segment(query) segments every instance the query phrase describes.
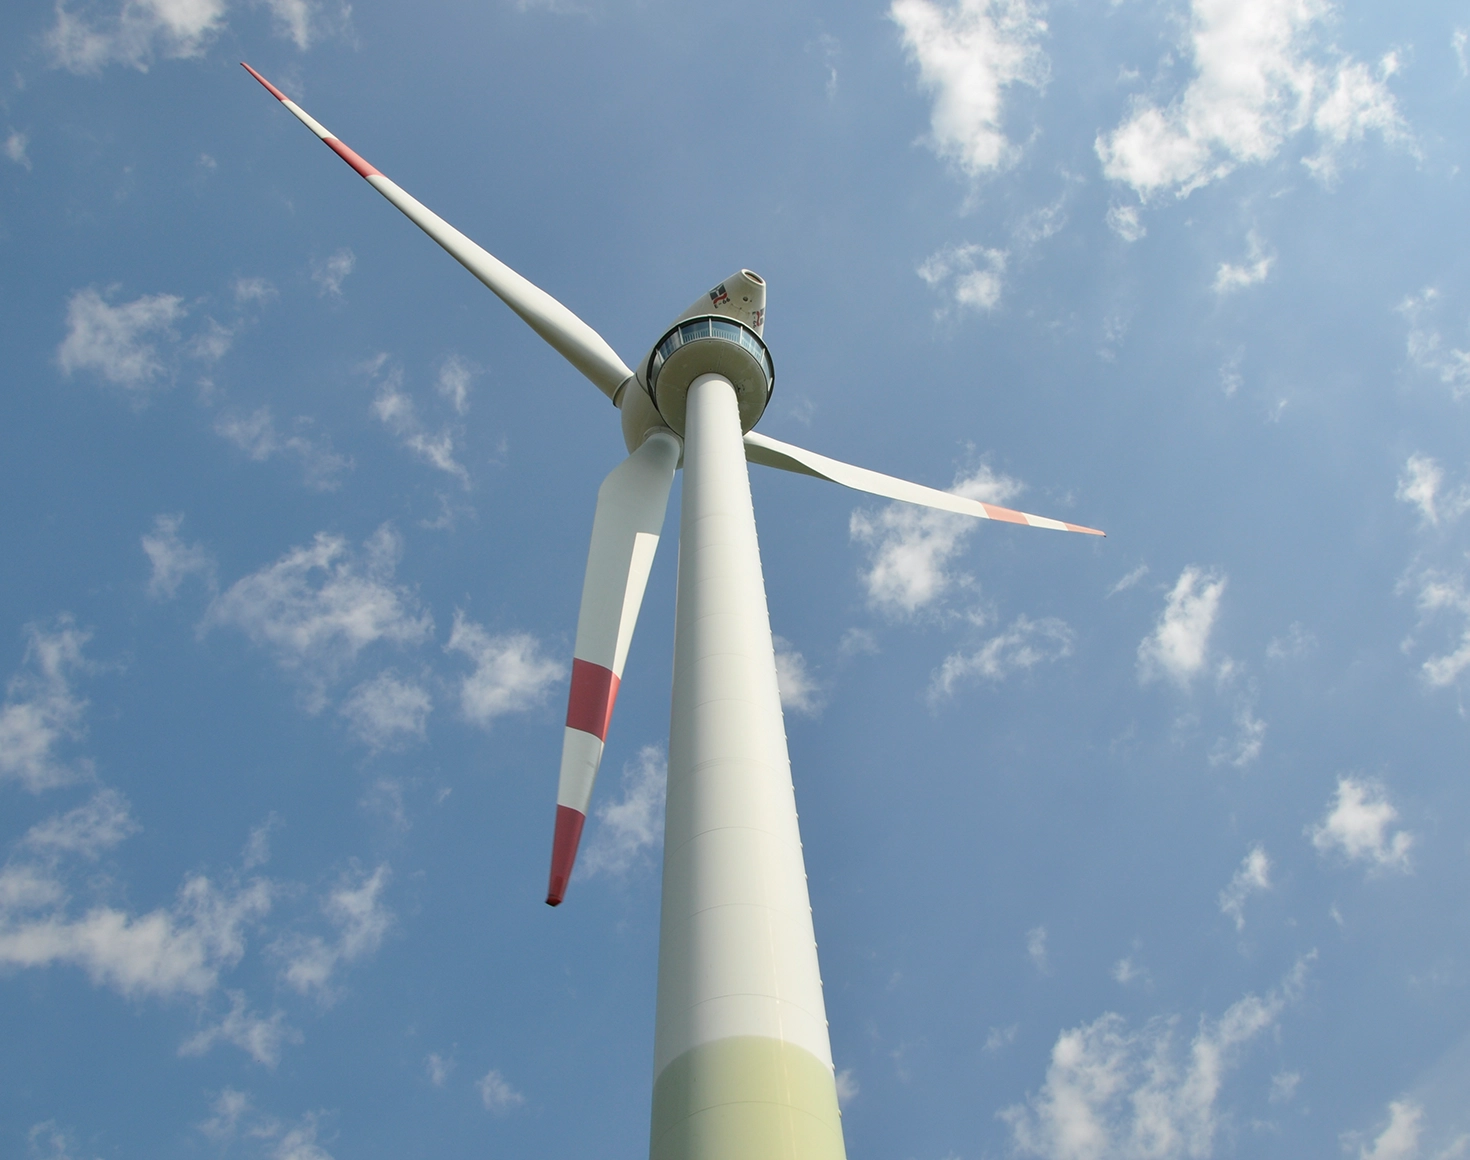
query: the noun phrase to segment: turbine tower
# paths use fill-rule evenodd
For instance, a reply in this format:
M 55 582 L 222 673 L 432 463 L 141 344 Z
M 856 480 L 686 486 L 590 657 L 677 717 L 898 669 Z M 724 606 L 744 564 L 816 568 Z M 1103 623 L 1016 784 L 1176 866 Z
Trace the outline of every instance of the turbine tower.
M 980 518 L 1101 536 L 1093 529 L 986 504 L 844 463 L 754 432 L 771 396 L 775 370 L 763 340 L 767 286 L 757 274 L 743 268 L 694 301 L 632 371 L 590 326 L 384 177 L 247 64 L 249 72 L 338 155 L 508 305 L 618 406 L 629 456 L 608 475 L 599 490 L 577 629 L 557 803 L 547 903 L 559 906 L 568 888 L 626 658 L 661 530 L 674 473 L 684 468 L 664 848 L 650 1160 L 843 1160 L 845 1150 L 746 462 L 826 479 L 867 493 Z

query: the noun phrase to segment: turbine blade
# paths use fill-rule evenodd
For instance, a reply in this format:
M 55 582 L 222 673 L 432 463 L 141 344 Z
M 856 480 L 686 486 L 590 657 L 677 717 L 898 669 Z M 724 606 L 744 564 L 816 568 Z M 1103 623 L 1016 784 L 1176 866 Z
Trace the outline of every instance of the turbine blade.
M 579 616 L 558 791 L 556 818 L 547 903 L 554 907 L 562 902 L 569 883 L 624 666 L 663 523 L 671 484 L 683 448 L 673 432 L 656 431 L 605 479 L 599 490 Z
M 853 489 L 884 497 L 978 518 L 1101 536 L 1106 534 L 1089 527 L 1016 511 L 914 483 L 839 461 L 750 431 L 744 437 L 746 456 L 749 462 L 828 480 Z
M 504 264 L 403 190 L 347 146 L 244 61 L 242 65 L 291 112 L 361 176 L 518 314 L 539 335 L 611 399 L 633 373 L 598 333 L 560 302 Z

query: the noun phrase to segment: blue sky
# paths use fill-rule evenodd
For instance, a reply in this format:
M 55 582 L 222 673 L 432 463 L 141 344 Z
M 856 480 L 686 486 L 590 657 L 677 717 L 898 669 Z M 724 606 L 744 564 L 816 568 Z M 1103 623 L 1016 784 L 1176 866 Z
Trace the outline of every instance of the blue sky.
M 659 3 L 339 5 L 321 0 L 20 3 L 0 39 L 0 312 L 4 568 L 0 570 L 0 1154 L 35 1158 L 635 1156 L 646 1150 L 675 560 L 673 504 L 630 657 L 577 876 L 563 908 L 543 905 L 571 646 L 596 486 L 624 454 L 615 411 L 530 331 L 324 148 L 237 65 L 247 59 L 370 162 L 638 358 L 693 296 L 741 265 L 765 276 L 777 386 L 761 431 L 864 466 L 1109 531 L 1101 542 L 891 506 L 814 480 L 752 470 L 849 1155 L 856 1160 L 1262 1156 L 1437 1160 L 1470 1155 L 1470 810 L 1464 693 L 1470 676 L 1470 295 L 1464 186 L 1470 9 L 1300 0 L 689 5 Z

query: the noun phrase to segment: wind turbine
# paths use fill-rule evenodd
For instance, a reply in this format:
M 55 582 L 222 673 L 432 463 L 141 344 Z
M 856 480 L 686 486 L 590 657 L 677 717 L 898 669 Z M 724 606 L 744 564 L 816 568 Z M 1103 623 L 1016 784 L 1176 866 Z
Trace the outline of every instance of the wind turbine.
M 743 268 L 694 301 L 631 370 L 588 324 L 400 189 L 246 63 L 245 68 L 331 149 L 502 300 L 619 407 L 628 455 L 599 488 L 577 630 L 557 804 L 547 904 L 560 905 L 567 890 L 626 659 L 677 468 L 684 468 L 666 809 L 650 1160 L 842 1160 L 845 1152 L 746 461 L 827 480 L 872 494 L 984 519 L 1097 535 L 1096 529 L 1001 508 L 861 468 L 755 433 L 774 386 L 774 367 L 763 340 L 767 288 L 760 276 Z

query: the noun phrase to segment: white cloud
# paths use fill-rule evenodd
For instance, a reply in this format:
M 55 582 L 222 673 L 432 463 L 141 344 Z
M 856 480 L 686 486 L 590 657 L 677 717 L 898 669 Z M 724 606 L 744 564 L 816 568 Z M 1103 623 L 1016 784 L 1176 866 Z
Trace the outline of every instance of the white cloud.
M 1266 655 L 1269 660 L 1282 661 L 1303 655 L 1315 647 L 1317 642 L 1315 636 L 1299 622 L 1293 622 L 1283 637 L 1275 637 L 1267 644 Z
M 1190 565 L 1184 569 L 1166 601 L 1165 607 L 1154 629 L 1140 644 L 1138 650 L 1138 670 L 1140 681 L 1146 683 L 1162 676 L 1185 688 L 1205 666 L 1210 635 L 1218 614 L 1220 600 L 1226 585 L 1226 577 Z
M 317 1143 L 318 1127 L 315 1116 L 307 1115 L 299 1125 L 285 1131 L 275 1145 L 271 1154 L 273 1160 L 333 1160 L 331 1155 Z
M 1048 934 L 1044 925 L 1040 925 L 1028 931 L 1026 938 L 1026 948 L 1028 957 L 1036 969 L 1043 974 L 1048 973 L 1049 967 L 1047 944 Z
M 1463 398 L 1470 390 L 1470 351 L 1447 346 L 1434 321 L 1440 307 L 1440 293 L 1435 287 L 1427 287 L 1420 295 L 1408 297 L 1397 307 L 1408 323 L 1407 354 L 1412 364 L 1421 370 L 1433 375 L 1449 388 L 1456 399 Z
M 250 1096 L 245 1092 L 226 1087 L 222 1089 L 211 1105 L 212 1116 L 198 1125 L 199 1130 L 210 1139 L 219 1142 L 232 1139 L 241 1120 L 250 1109 Z
M 1019 152 L 1002 128 L 1003 89 L 1021 83 L 1040 89 L 1048 77 L 1048 61 L 1039 44 L 1047 25 L 1025 0 L 958 0 L 945 6 L 928 0 L 894 0 L 888 13 L 902 31 L 904 46 L 919 70 L 921 88 L 933 96 L 930 145 L 939 156 L 954 163 L 971 178 L 1013 163 Z
M 1415 1160 L 1420 1154 L 1419 1146 L 1423 1108 L 1413 1100 L 1403 1099 L 1389 1102 L 1389 1122 L 1375 1139 L 1370 1147 L 1365 1145 L 1359 1149 L 1360 1160 Z
M 1251 847 L 1228 885 L 1218 896 L 1221 912 L 1232 918 L 1238 931 L 1243 930 L 1245 925 L 1244 908 L 1246 902 L 1252 894 L 1271 889 L 1270 872 L 1271 866 L 1270 859 L 1261 845 L 1257 844 Z
M 250 1012 L 243 992 L 229 991 L 228 998 L 232 1007 L 219 1022 L 203 1029 L 184 1043 L 179 1050 L 179 1055 L 203 1055 L 217 1043 L 223 1041 L 241 1049 L 257 1062 L 272 1068 L 278 1063 L 285 1043 L 302 1043 L 302 1034 L 284 1023 L 284 1012 L 278 1011 L 266 1020 Z
M 349 694 L 340 711 L 347 719 L 354 735 L 374 750 L 387 748 L 415 739 L 424 739 L 426 719 L 433 706 L 429 693 L 417 684 L 401 680 L 392 671 L 385 671 L 359 685 Z
M 855 1100 L 860 1093 L 860 1086 L 854 1073 L 853 1069 L 843 1069 L 836 1072 L 835 1076 L 837 1096 L 840 1108 L 845 1109 Z
M 1019 1028 L 1019 1024 L 1012 1024 L 1005 1028 L 990 1027 L 983 1048 L 986 1053 L 993 1054 L 997 1053 L 1005 1047 L 1015 1042 Z
M 232 284 L 233 297 L 237 306 L 268 302 L 277 296 L 277 292 L 273 284 L 263 277 L 238 277 Z
M 11 129 L 4 142 L 3 149 L 5 156 L 14 163 L 21 165 L 28 171 L 32 169 L 32 164 L 27 154 L 29 139 L 27 135 L 16 130 Z
M 1003 288 L 1003 277 L 1008 257 L 1007 251 L 987 248 L 974 244 L 947 246 L 929 257 L 917 267 L 917 274 L 930 286 L 961 309 L 989 312 L 998 306 Z M 947 306 L 940 309 L 939 316 L 944 317 L 948 312 Z
M 1214 292 L 1219 296 L 1265 282 L 1275 261 L 1275 255 L 1266 252 L 1262 241 L 1256 231 L 1250 230 L 1247 236 L 1248 255 L 1245 264 L 1239 265 L 1223 262 L 1219 265 L 1213 285 Z
M 1295 1071 L 1283 1071 L 1272 1076 L 1271 1089 L 1269 1100 L 1273 1103 L 1285 1103 L 1293 1099 L 1302 1077 L 1300 1073 Z
M 779 692 L 783 710 L 805 716 L 816 716 L 824 706 L 821 686 L 810 673 L 803 655 L 782 637 L 773 637 Z
M 178 336 L 171 327 L 188 313 L 180 297 L 168 294 L 145 296 L 113 307 L 95 288 L 75 292 L 67 303 L 66 334 L 57 351 L 58 364 L 66 376 L 84 370 L 135 393 L 135 397 L 143 398 L 150 387 L 168 372 L 151 338 L 157 335 L 176 342 Z
M 426 1068 L 430 1081 L 434 1086 L 443 1087 L 456 1065 L 453 1058 L 442 1056 L 437 1053 L 430 1053 L 426 1059 Z
M 496 1115 L 504 1115 L 525 1104 L 526 1100 L 524 1095 L 512 1087 L 498 1070 L 492 1068 L 476 1084 L 485 1108 Z
M 258 878 L 236 889 L 222 889 L 200 874 L 186 880 L 172 909 L 137 916 L 100 904 L 75 919 L 58 910 L 43 914 L 13 911 L 0 915 L 0 966 L 42 968 L 63 964 L 81 967 L 97 986 L 108 985 L 128 997 L 149 995 L 161 998 L 208 994 L 217 984 L 219 972 L 237 963 L 244 952 L 244 930 L 267 914 L 271 904 L 271 886 Z
M 1449 493 L 1444 490 L 1444 472 L 1432 457 L 1412 453 L 1406 462 L 1403 474 L 1399 478 L 1395 498 L 1418 507 L 1423 523 L 1437 526 L 1442 516 L 1448 522 L 1457 519 L 1470 509 L 1470 485 L 1463 484 Z
M 277 430 L 270 407 L 265 405 L 248 416 L 234 413 L 220 415 L 215 424 L 215 432 L 235 445 L 254 461 L 261 462 L 281 453 L 295 455 L 301 463 L 305 481 L 311 487 L 324 491 L 334 490 L 340 486 L 339 474 L 353 465 L 351 460 L 332 451 L 329 440 L 312 438 L 313 421 L 305 416 L 299 416 L 293 421 L 291 433 L 283 436 Z
M 178 533 L 184 519 L 183 514 L 161 514 L 155 517 L 152 533 L 144 534 L 141 541 L 152 567 L 148 588 L 149 595 L 161 599 L 173 599 L 183 581 L 192 576 L 199 576 L 212 591 L 215 587 L 216 563 L 211 553 L 200 543 L 185 544 Z
M 33 793 L 75 780 L 80 770 L 61 762 L 54 753 L 61 740 L 78 738 L 83 732 L 82 717 L 88 702 L 75 696 L 71 683 L 72 675 L 89 667 L 81 652 L 91 634 L 77 629 L 69 616 L 61 615 L 53 632 L 32 624 L 25 629 L 28 641 L 22 668 L 7 682 L 5 703 L 0 708 L 0 780 L 15 779 Z
M 469 408 L 469 392 L 473 374 L 469 365 L 457 355 L 450 355 L 445 361 L 440 370 L 437 387 L 439 394 L 449 401 L 455 412 L 460 415 L 466 414 Z
M 1146 984 L 1151 984 L 1151 977 L 1147 969 L 1137 964 L 1130 955 L 1117 961 L 1112 968 L 1111 976 L 1118 983 L 1125 986 L 1137 980 L 1141 980 Z
M 1470 76 L 1470 62 L 1467 62 L 1467 41 L 1470 41 L 1470 32 L 1465 28 L 1456 28 L 1452 34 L 1451 46 L 1456 56 L 1459 69 L 1462 77 Z
M 1110 207 L 1106 216 L 1106 223 L 1110 229 L 1126 242 L 1131 243 L 1141 240 L 1147 233 L 1146 227 L 1142 224 L 1139 206 L 1114 204 Z
M 980 522 L 970 518 L 908 504 L 893 503 L 875 512 L 857 508 L 850 517 L 850 538 L 869 546 L 869 567 L 862 576 L 870 604 L 892 617 L 909 616 L 934 603 L 951 588 L 968 584 L 970 578 L 947 569 Z M 983 465 L 973 475 L 957 480 L 951 491 L 969 498 L 1002 505 L 1020 493 L 1024 485 Z
M 1142 563 L 1125 575 L 1110 588 L 1106 595 L 1109 598 L 1133 587 L 1149 573 L 1149 567 L 1146 563 Z
M 201 625 L 201 632 L 220 626 L 237 627 L 255 643 L 269 650 L 283 669 L 300 675 L 307 685 L 308 708 L 315 713 L 325 705 L 325 686 L 366 647 L 380 641 L 401 645 L 418 645 L 432 633 L 432 617 L 418 611 L 418 599 L 407 589 L 392 582 L 402 543 L 386 523 L 366 542 L 361 559 L 351 553 L 343 537 L 319 533 L 311 545 L 290 550 L 277 561 L 239 580 L 212 602 Z
M 156 55 L 166 58 L 185 58 L 201 56 L 225 26 L 226 0 L 125 0 L 116 11 L 96 18 L 69 11 L 64 0 L 57 0 L 56 22 L 46 34 L 45 42 L 54 64 L 76 74 L 93 73 L 114 62 L 146 71 Z
M 1256 760 L 1262 750 L 1267 727 L 1266 721 L 1255 716 L 1252 701 L 1244 697 L 1239 701 L 1234 717 L 1237 735 L 1232 739 L 1220 738 L 1209 756 L 1210 765 L 1229 764 L 1237 768 L 1242 768 Z
M 355 268 L 355 255 L 350 248 L 343 247 L 325 259 L 312 258 L 311 263 L 311 277 L 318 287 L 318 293 L 323 296 L 341 297 L 342 285 Z
M 1334 49 L 1318 47 L 1322 28 L 1333 9 L 1323 0 L 1192 0 L 1188 50 L 1195 72 L 1184 91 L 1164 108 L 1143 97 L 1135 100 L 1126 119 L 1111 133 L 1098 135 L 1094 146 L 1108 178 L 1129 185 L 1144 201 L 1171 189 L 1179 198 L 1231 172 L 1238 165 L 1263 163 L 1274 157 L 1290 137 L 1312 128 L 1322 148 L 1304 162 L 1320 179 L 1332 178 L 1337 152 L 1374 130 L 1391 142 L 1405 136 L 1404 126 L 1386 82 L 1397 67 L 1396 57 L 1385 56 L 1376 73 Z
M 53 1119 L 34 1124 L 27 1133 L 28 1153 L 32 1160 L 82 1160 L 81 1154 L 75 1150 L 78 1146 L 73 1135 L 59 1126 Z
M 1421 671 L 1426 682 L 1432 687 L 1444 687 L 1454 683 L 1470 663 L 1470 591 L 1466 590 L 1464 575 L 1449 575 L 1433 571 L 1427 571 L 1419 577 L 1420 589 L 1417 601 L 1422 615 L 1427 620 L 1441 612 L 1458 613 L 1464 620 L 1460 643 L 1453 652 L 1428 658 L 1422 663 Z
M 336 936 L 330 941 L 314 935 L 282 938 L 271 949 L 287 962 L 281 974 L 288 984 L 303 994 L 314 993 L 326 1003 L 336 998 L 331 978 L 340 964 L 355 962 L 375 953 L 393 922 L 394 915 L 381 898 L 391 877 L 390 866 L 383 862 L 369 875 L 356 868 L 343 875 L 338 884 L 321 900 L 321 911 L 336 929 Z
M 647 862 L 660 846 L 662 837 L 667 771 L 666 757 L 661 747 L 649 744 L 624 766 L 622 777 L 622 795 L 619 800 L 602 804 L 596 811 L 598 826 L 583 856 L 583 870 L 589 877 L 601 873 L 621 875 Z
M 1374 869 L 1394 869 L 1404 871 L 1409 869 L 1409 852 L 1414 843 L 1413 834 L 1401 828 L 1390 834 L 1389 829 L 1398 817 L 1398 812 L 1389 801 L 1383 786 L 1373 781 L 1339 776 L 1336 792 L 1322 821 L 1307 830 L 1314 846 L 1324 856 L 1336 853 L 1351 861 L 1367 862 Z
M 1183 1059 L 1175 1048 L 1176 1019 L 1156 1018 L 1134 1032 L 1120 1015 L 1109 1013 L 1092 1022 L 1062 1033 L 1053 1048 L 1046 1078 L 1040 1092 L 1002 1111 L 1018 1153 L 1056 1160 L 1158 1160 L 1210 1156 L 1221 1115 L 1217 1106 L 1226 1076 L 1248 1044 L 1276 1026 L 1283 1011 L 1302 991 L 1308 959 L 1304 959 L 1265 1000 L 1250 993 L 1234 1004 L 1217 1020 L 1203 1017 Z
M 96 793 L 88 802 L 63 814 L 53 816 L 33 826 L 19 842 L 20 847 L 48 857 L 74 855 L 94 860 L 102 853 L 139 831 L 139 827 L 130 816 L 126 799 L 116 789 L 104 788 Z
M 986 641 L 976 651 L 954 653 L 947 657 L 931 679 L 928 696 L 931 705 L 952 696 L 956 685 L 969 678 L 978 677 L 998 683 L 1017 671 L 1027 671 L 1039 664 L 1058 660 L 1071 655 L 1075 634 L 1063 620 L 1049 617 L 1034 621 L 1022 614 L 1004 631 Z
M 312 38 L 314 5 L 305 0 L 264 0 L 272 15 L 277 34 L 291 40 L 299 50 L 305 51 L 310 45 Z
M 403 445 L 432 466 L 456 478 L 467 489 L 471 486 L 467 469 L 454 457 L 454 433 L 448 427 L 433 436 L 422 427 L 410 396 L 396 390 L 395 385 L 390 382 L 382 387 L 372 406 L 374 413 L 393 433 L 401 438 Z
M 543 703 L 551 688 L 565 677 L 566 667 L 562 663 L 542 656 L 540 643 L 531 634 L 521 633 L 492 636 L 458 610 L 446 649 L 462 653 L 474 663 L 474 670 L 460 681 L 461 710 L 472 723 L 488 727 L 498 716 L 524 711 Z
M 253 828 L 242 853 L 242 867 L 246 870 L 268 863 L 271 855 L 270 840 L 271 831 L 281 825 L 281 819 L 273 812 L 260 825 Z

